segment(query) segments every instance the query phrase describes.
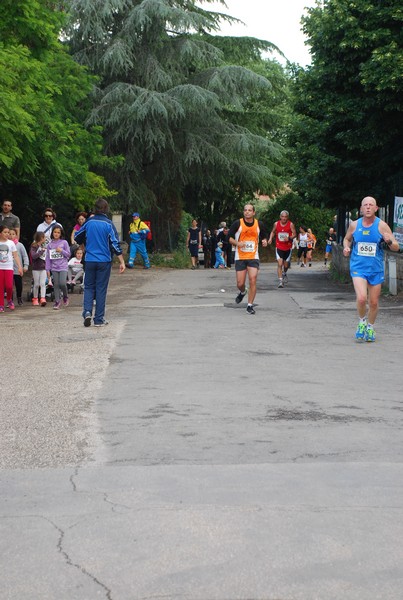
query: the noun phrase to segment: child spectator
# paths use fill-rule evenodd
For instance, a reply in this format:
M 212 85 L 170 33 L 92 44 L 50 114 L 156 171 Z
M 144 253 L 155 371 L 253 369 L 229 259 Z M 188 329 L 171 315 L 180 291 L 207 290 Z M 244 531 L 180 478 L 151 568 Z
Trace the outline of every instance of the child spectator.
M 46 282 L 47 276 L 45 267 L 46 251 L 46 237 L 44 232 L 35 232 L 34 239 L 30 249 L 30 256 L 32 264 L 33 284 L 33 293 L 32 304 L 35 306 L 41 305 L 42 307 L 46 306 Z M 40 302 L 38 298 L 40 292 Z
M 78 212 L 75 218 L 75 224 L 71 233 L 70 240 L 71 247 L 72 246 L 76 246 L 76 241 L 75 243 L 74 237 L 75 233 L 80 230 L 80 229 L 86 220 L 87 216 L 87 212 Z
M 9 228 L 3 225 L 0 225 L 0 313 L 4 312 L 4 291 L 6 291 L 7 299 L 7 305 L 10 310 L 14 310 L 15 306 L 12 300 L 13 282 L 14 267 L 13 266 L 13 259 L 16 263 L 18 268 L 18 273 L 22 278 L 23 272 L 22 265 L 14 242 L 10 240 L 8 236 L 9 232 Z
M 73 286 L 80 282 L 82 282 L 84 273 L 83 265 L 82 261 L 83 257 L 83 250 L 79 247 L 75 250 L 75 255 L 68 262 L 68 271 L 67 284 Z
M 222 249 L 222 242 L 218 242 L 217 246 L 215 250 L 215 256 L 216 260 L 215 263 L 214 268 L 225 268 L 224 253 Z
M 24 273 L 28 271 L 29 263 L 28 255 L 24 246 L 18 239 L 16 230 L 10 227 L 8 236 L 11 241 L 13 241 L 16 247 Z M 14 282 L 16 291 L 18 306 L 23 304 L 22 296 L 23 288 L 23 279 L 21 275 L 19 275 L 18 266 L 14 260 L 13 272 L 14 274 Z
M 68 259 L 70 258 L 70 250 L 69 245 L 65 239 L 63 227 L 56 225 L 53 229 L 51 235 L 51 240 L 47 246 L 45 266 L 49 279 L 52 273 L 55 297 L 54 310 L 59 310 L 63 300 L 63 305 L 67 307 L 69 303 L 67 288 Z

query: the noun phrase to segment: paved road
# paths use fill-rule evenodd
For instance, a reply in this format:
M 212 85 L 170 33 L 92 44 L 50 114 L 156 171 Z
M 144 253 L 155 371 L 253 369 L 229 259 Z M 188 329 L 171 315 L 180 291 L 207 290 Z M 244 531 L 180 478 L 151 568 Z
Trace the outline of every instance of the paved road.
M 11 372 L 22 374 L 11 394 L 2 389 L 0 434 L 0 578 L 3 599 L 83 599 L 136 600 L 156 598 L 187 600 L 401 600 L 403 585 L 403 504 L 401 359 L 402 301 L 385 299 L 377 322 L 377 343 L 360 345 L 352 340 L 357 320 L 351 286 L 332 284 L 322 266 L 316 263 L 312 269 L 291 269 L 289 285 L 283 290 L 276 289 L 274 264 L 262 266 L 255 316 L 247 315 L 243 304 L 235 306 L 234 271 L 136 271 L 113 277 L 109 304 L 111 324 L 105 329 L 83 328 L 79 316 L 81 298 L 76 294 L 66 312 L 26 307 L 2 318 L 2 330 L 12 342 L 9 361 L 2 365 L 2 378 Z

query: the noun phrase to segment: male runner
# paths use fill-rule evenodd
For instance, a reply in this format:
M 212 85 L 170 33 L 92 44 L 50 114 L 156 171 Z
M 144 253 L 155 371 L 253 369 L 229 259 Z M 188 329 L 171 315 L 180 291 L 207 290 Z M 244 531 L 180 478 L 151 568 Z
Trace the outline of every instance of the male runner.
M 379 299 L 381 291 L 381 285 L 384 281 L 383 242 L 393 251 L 399 251 L 399 245 L 386 222 L 375 216 L 378 209 L 376 200 L 372 197 L 366 197 L 362 200 L 361 207 L 362 217 L 351 223 L 343 241 L 343 256 L 350 256 L 350 271 L 356 295 L 357 307 L 358 314 L 360 318 L 355 336 L 357 340 L 375 341 L 374 325 L 379 307 Z
M 264 247 L 267 247 L 267 231 L 263 223 L 255 219 L 255 207 L 251 204 L 245 204 L 243 212 L 243 218 L 236 220 L 231 226 L 228 235 L 229 243 L 235 246 L 235 268 L 237 285 L 239 292 L 235 300 L 238 305 L 241 302 L 246 294 L 246 276 L 248 275 L 249 283 L 247 313 L 252 315 L 256 314 L 253 305 L 256 294 L 257 277 L 260 265 L 258 252 L 259 240 L 261 240 Z
M 276 239 L 276 257 L 278 265 L 277 270 L 279 282 L 278 287 L 283 289 L 284 283 L 288 283 L 287 270 L 288 270 L 291 258 L 292 244 L 293 240 L 296 236 L 296 230 L 294 224 L 289 219 L 289 215 L 288 211 L 284 210 L 280 213 L 280 220 L 275 222 L 272 229 L 268 242 L 271 245 L 274 235 Z

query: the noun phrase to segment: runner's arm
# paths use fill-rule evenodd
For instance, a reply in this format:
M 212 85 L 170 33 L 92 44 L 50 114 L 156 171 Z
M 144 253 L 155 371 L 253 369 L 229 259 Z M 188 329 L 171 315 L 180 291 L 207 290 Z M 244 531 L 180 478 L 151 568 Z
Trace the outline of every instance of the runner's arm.
M 350 224 L 346 234 L 343 240 L 343 252 L 344 256 L 349 256 L 351 251 L 351 247 L 353 240 L 353 235 L 355 231 L 356 227 L 357 221 L 355 221 Z
M 272 243 L 273 235 L 275 234 L 277 222 L 277 220 L 274 224 L 268 240 L 268 244 L 270 244 Z
M 395 251 L 399 251 L 400 247 L 388 224 L 387 223 L 383 221 L 380 225 L 379 229 L 381 234 L 382 234 L 384 240 L 390 250 Z
M 262 221 L 259 220 L 258 223 L 260 231 L 259 238 L 262 243 L 263 246 L 266 247 L 268 243 L 268 233 L 267 229 L 265 225 Z

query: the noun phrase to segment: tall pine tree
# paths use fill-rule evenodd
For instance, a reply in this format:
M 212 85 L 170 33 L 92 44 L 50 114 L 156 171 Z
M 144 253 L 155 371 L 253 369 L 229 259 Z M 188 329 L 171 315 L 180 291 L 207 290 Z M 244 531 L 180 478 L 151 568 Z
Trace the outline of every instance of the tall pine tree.
M 121 206 L 125 211 L 135 208 L 148 211 L 154 206 L 154 218 L 157 213 L 174 224 L 178 224 L 184 188 L 190 185 L 193 189 L 226 192 L 230 187 L 254 190 L 274 184 L 270 163 L 280 160 L 279 148 L 265 136 L 252 132 L 231 116 L 231 112 L 241 111 L 256 90 L 271 89 L 268 79 L 240 66 L 225 64 L 222 51 L 204 34 L 217 32 L 221 20 L 232 18 L 205 10 L 191 0 L 71 0 L 67 3 L 71 18 L 71 28 L 66 32 L 74 57 L 99 77 L 89 123 L 103 126 L 106 153 L 111 156 L 124 156 L 122 168 L 110 174 L 113 186 L 119 191 Z

